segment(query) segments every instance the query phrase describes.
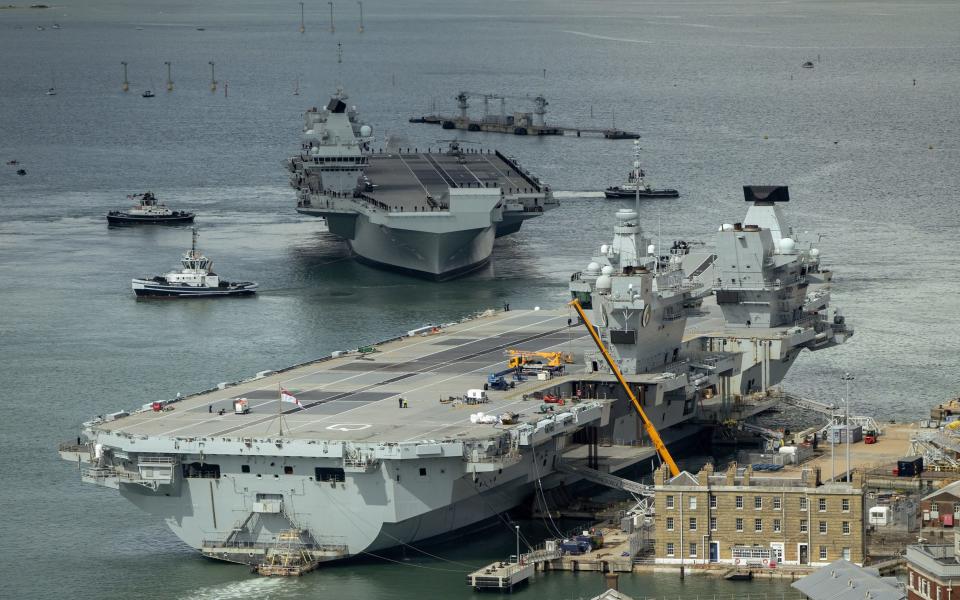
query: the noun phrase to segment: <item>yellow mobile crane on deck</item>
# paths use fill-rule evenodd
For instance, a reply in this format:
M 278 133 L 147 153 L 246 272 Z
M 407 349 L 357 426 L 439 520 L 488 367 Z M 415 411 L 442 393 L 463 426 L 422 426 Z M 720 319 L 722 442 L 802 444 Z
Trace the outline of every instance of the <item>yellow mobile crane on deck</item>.
M 530 364 L 542 364 L 550 368 L 554 368 L 561 367 L 564 363 L 569 364 L 573 363 L 573 358 L 570 353 L 558 352 L 549 352 L 529 351 L 513 349 L 508 349 L 507 354 L 510 358 L 508 365 L 509 368 L 513 369 Z
M 573 299 L 569 304 L 576 310 L 611 370 L 627 394 L 643 422 L 645 429 L 662 461 L 667 464 L 672 476 L 678 475 L 680 471 L 659 434 L 656 428 L 645 413 L 633 392 L 621 373 L 617 365 L 604 346 L 602 341 L 577 300 Z

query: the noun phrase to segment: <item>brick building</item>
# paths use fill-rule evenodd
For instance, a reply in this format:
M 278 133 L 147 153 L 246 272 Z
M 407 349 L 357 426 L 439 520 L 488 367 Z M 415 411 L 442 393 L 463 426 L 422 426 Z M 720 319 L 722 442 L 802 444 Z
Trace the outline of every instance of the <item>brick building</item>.
M 797 475 L 758 473 L 750 467 L 738 468 L 734 462 L 725 473 L 715 474 L 710 464 L 695 475 L 684 471 L 672 479 L 665 467 L 655 473 L 656 506 L 655 559 L 658 564 L 692 565 L 714 563 L 757 566 L 775 564 L 823 566 L 841 558 L 862 566 L 865 554 L 864 527 L 865 516 L 862 474 L 855 472 L 852 483 L 821 483 L 818 470 L 806 469 Z
M 908 600 L 960 600 L 960 532 L 955 532 L 953 545 L 916 544 L 907 546 L 906 557 L 908 577 L 907 584 Z
M 923 497 L 920 502 L 921 519 L 923 527 L 953 527 L 960 518 L 960 481 L 955 481 Z

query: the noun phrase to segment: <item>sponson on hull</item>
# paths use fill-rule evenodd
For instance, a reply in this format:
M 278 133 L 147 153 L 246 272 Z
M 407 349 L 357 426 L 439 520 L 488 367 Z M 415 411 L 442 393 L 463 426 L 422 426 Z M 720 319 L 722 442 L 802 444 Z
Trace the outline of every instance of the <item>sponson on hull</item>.
M 132 287 L 137 297 L 204 297 L 249 295 L 255 293 L 258 284 L 251 282 L 231 282 L 222 280 L 212 270 L 213 263 L 196 249 L 197 231 L 194 227 L 191 250 L 181 258 L 182 269 L 178 271 L 171 271 L 162 276 L 157 276 L 132 280 Z
M 109 225 L 154 224 L 180 224 L 193 222 L 195 214 L 190 212 L 170 210 L 165 204 L 158 201 L 154 195 L 149 191 L 142 194 L 136 194 L 129 197 L 137 200 L 137 204 L 125 211 L 110 211 L 107 216 Z

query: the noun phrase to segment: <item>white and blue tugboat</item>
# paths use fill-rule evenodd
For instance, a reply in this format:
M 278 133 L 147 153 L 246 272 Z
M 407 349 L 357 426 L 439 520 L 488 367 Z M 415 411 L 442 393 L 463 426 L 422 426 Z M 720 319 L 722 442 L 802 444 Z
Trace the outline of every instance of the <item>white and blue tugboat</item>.
M 197 231 L 194 227 L 191 250 L 180 259 L 183 267 L 180 271 L 170 271 L 164 275 L 132 280 L 132 287 L 137 297 L 208 297 L 253 295 L 258 287 L 255 282 L 231 282 L 222 280 L 212 270 L 213 262 L 196 249 Z
M 107 216 L 108 225 L 130 225 L 146 223 L 155 224 L 181 224 L 194 222 L 195 213 L 171 210 L 164 204 L 158 201 L 154 195 L 149 191 L 142 194 L 137 194 L 129 197 L 137 200 L 137 204 L 125 211 L 110 211 Z

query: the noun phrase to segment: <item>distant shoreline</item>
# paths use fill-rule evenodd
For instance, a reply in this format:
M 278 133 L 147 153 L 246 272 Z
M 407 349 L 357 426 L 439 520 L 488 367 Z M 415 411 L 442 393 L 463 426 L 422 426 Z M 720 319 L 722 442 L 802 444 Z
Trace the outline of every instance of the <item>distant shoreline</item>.
M 10 5 L 0 6 L 0 10 L 11 9 L 47 9 L 52 6 L 43 4 L 38 4 L 27 6 L 20 6 L 9 4 Z

